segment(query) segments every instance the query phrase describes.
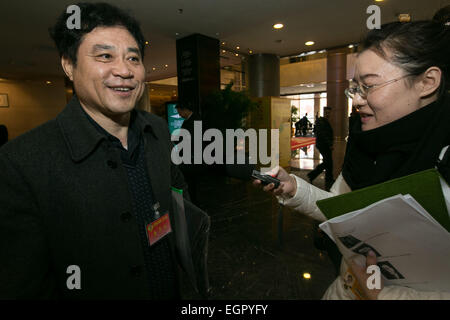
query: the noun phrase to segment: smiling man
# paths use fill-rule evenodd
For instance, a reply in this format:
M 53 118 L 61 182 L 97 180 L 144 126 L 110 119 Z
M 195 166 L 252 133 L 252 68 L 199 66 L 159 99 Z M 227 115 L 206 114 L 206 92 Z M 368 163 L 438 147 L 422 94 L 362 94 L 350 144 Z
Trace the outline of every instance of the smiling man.
M 186 185 L 176 166 L 171 163 L 171 146 L 169 133 L 166 123 L 156 116 L 134 109 L 145 88 L 144 39 L 137 21 L 119 9 L 107 4 L 81 4 L 81 29 L 68 29 L 66 25 L 68 14 L 64 11 L 50 32 L 58 48 L 64 73 L 73 82 L 75 95 L 62 112 L 54 119 L 10 142 L 1 149 L 0 162 L 0 298 L 123 299 L 180 299 L 178 269 L 179 262 L 191 279 L 205 278 L 187 267 L 190 252 L 180 252 L 176 217 L 173 208 L 172 187 L 183 190 Z M 202 212 L 197 211 L 195 230 L 208 229 L 209 219 Z

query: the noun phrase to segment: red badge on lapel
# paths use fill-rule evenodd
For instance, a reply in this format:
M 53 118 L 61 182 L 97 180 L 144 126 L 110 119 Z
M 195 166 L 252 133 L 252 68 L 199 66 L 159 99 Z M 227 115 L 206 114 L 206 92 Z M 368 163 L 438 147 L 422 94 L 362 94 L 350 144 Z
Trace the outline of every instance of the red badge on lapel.
M 157 242 L 166 235 L 172 231 L 169 216 L 169 214 L 167 213 L 163 215 L 158 219 L 147 225 L 146 229 L 149 242 L 150 246 L 151 246 Z

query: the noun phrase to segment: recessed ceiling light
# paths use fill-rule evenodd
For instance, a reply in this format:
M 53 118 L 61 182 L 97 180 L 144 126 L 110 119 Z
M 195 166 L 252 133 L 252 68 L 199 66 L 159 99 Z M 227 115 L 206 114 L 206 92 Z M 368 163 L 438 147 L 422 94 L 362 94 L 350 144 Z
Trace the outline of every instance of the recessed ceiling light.
M 249 50 L 249 53 L 252 54 L 254 52 L 251 50 Z
M 311 279 L 311 274 L 309 273 L 303 273 L 303 278 L 306 279 Z
M 315 44 L 315 42 L 313 41 L 308 41 L 304 43 L 306 44 L 304 45 L 311 46 Z
M 144 44 L 149 45 L 149 42 L 147 41 L 144 42 L 146 43 Z
M 274 24 L 273 27 L 275 29 L 280 29 L 284 27 L 284 25 L 280 23 L 276 23 L 278 24 Z
M 238 46 L 235 48 L 238 50 L 241 48 Z
M 166 63 L 165 65 L 166 69 L 168 66 Z
M 235 56 L 237 57 L 238 55 L 236 52 Z

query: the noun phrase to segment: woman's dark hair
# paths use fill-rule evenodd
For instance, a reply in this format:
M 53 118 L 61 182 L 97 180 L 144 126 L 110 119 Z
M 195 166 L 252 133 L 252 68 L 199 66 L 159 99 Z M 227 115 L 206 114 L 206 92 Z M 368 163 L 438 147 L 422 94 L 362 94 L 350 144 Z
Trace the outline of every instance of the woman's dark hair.
M 450 81 L 449 77 L 450 47 L 450 32 L 449 27 L 439 22 L 430 20 L 404 23 L 399 22 L 395 22 L 382 25 L 380 29 L 375 29 L 369 32 L 362 43 L 361 52 L 369 49 L 401 68 L 408 74 L 419 76 L 429 68 L 436 65 L 442 72 L 441 83 L 438 93 L 439 98 L 449 89 Z
M 74 13 L 66 13 L 66 8 L 59 16 L 55 25 L 49 29 L 50 36 L 54 41 L 61 57 L 65 57 L 71 60 L 75 67 L 77 62 L 77 52 L 84 35 L 87 34 L 97 27 L 104 26 L 122 26 L 127 29 L 137 42 L 142 58 L 144 57 L 145 40 L 140 28 L 139 23 L 131 16 L 122 10 L 116 7 L 106 3 L 78 3 L 77 5 L 80 9 L 80 29 L 69 29 L 67 26 L 67 19 Z

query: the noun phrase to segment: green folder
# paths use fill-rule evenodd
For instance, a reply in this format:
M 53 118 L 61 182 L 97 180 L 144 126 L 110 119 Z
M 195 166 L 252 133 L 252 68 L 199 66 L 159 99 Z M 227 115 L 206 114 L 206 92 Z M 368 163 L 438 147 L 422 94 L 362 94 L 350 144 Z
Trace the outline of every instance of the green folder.
M 440 182 L 440 175 L 436 169 L 429 169 L 424 171 L 403 177 L 395 179 L 348 193 L 317 201 L 317 205 L 324 215 L 329 219 L 357 210 L 367 207 L 371 204 L 386 198 L 399 194 L 410 194 L 414 199 L 420 203 L 425 210 L 448 231 L 450 232 L 450 220 Z

